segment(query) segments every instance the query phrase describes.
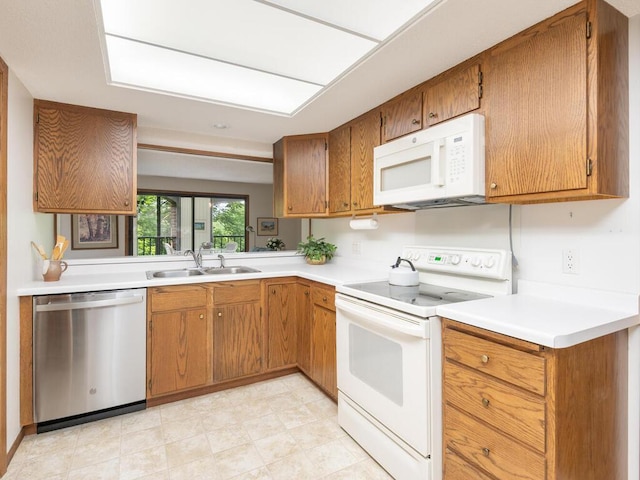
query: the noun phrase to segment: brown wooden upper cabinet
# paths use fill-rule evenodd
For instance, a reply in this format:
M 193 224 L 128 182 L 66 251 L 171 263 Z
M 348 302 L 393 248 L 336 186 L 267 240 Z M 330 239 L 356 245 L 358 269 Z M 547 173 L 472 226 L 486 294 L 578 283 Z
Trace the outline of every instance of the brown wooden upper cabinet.
M 428 127 L 466 113 L 470 112 L 479 108 L 482 95 L 482 74 L 479 63 L 475 62 L 470 64 L 466 62 L 425 83 L 424 96 L 424 113 L 423 126 Z
M 572 7 L 499 44 L 488 52 L 484 84 L 484 103 L 486 119 L 486 193 L 490 202 L 529 203 L 628 196 L 628 18 L 601 0 L 588 0 Z
M 302 217 L 325 216 L 328 210 L 327 191 L 327 159 L 328 133 L 314 134 L 284 137 L 274 144 L 274 211 L 276 217 Z
M 422 122 L 422 117 L 423 93 L 421 89 L 415 88 L 404 93 L 382 105 L 382 116 L 383 120 L 382 133 L 383 143 L 424 128 Z
M 34 211 L 54 213 L 85 213 L 136 214 L 137 181 L 136 177 L 137 147 L 136 129 L 137 119 L 135 114 L 117 112 L 38 100 L 34 100 Z
M 385 207 L 373 207 L 373 158 L 374 148 L 380 144 L 380 110 L 374 110 L 329 133 L 329 215 L 374 213 L 384 211 Z

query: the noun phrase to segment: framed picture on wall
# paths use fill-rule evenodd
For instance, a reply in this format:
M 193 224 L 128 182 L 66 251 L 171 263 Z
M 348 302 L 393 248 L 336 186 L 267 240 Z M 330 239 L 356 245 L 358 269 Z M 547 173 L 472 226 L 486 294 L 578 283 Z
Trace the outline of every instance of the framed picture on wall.
M 194 230 L 198 230 L 203 231 L 205 230 L 205 222 L 203 221 L 195 221 L 194 224 Z
M 264 236 L 274 236 L 278 235 L 278 219 L 269 217 L 257 217 L 257 235 Z
M 83 249 L 101 249 L 118 248 L 117 215 L 89 214 L 75 214 L 71 216 L 71 236 L 72 238 L 71 247 L 76 250 Z

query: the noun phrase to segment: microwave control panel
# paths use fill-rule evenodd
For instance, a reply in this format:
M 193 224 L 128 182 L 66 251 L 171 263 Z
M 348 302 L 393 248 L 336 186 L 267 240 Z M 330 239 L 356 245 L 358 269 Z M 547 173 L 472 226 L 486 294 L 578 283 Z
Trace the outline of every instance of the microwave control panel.
M 445 142 L 446 148 L 447 180 L 447 184 L 453 184 L 459 182 L 464 178 L 467 167 L 467 138 L 465 132 L 448 137 Z

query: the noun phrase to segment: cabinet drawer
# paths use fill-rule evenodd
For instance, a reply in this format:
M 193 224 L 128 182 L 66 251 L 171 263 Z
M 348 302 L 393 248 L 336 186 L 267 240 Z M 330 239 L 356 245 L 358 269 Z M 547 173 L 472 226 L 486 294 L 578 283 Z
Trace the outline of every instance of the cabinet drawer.
M 445 332 L 444 346 L 445 350 L 445 357 L 475 369 L 486 373 L 540 395 L 545 395 L 545 359 L 507 346 L 460 332 L 456 330 L 447 328 Z
M 312 300 L 314 304 L 322 306 L 330 310 L 335 311 L 335 292 L 333 289 L 321 288 L 312 288 Z
M 203 286 L 185 285 L 174 285 L 176 286 L 154 287 L 149 289 L 149 296 L 151 307 L 151 312 L 178 310 L 201 307 L 205 307 L 207 303 L 208 288 Z
M 213 301 L 215 306 L 222 304 L 252 302 L 260 300 L 260 285 L 259 281 L 247 281 L 243 282 L 228 283 L 224 282 L 217 283 L 213 288 Z
M 477 470 L 449 449 L 446 449 L 444 463 L 445 464 L 444 471 L 444 478 L 447 480 L 494 480 L 493 478 L 486 475 Z
M 445 438 L 445 448 L 449 448 L 464 457 L 470 462 L 500 479 L 541 480 L 545 479 L 545 456 L 536 453 L 497 431 L 477 421 L 454 408 L 447 405 L 445 409 L 445 420 L 444 424 Z
M 531 446 L 542 453 L 545 453 L 545 403 L 543 398 L 497 381 L 486 375 L 465 368 L 446 361 L 444 368 L 444 398 L 450 403 L 504 432 Z

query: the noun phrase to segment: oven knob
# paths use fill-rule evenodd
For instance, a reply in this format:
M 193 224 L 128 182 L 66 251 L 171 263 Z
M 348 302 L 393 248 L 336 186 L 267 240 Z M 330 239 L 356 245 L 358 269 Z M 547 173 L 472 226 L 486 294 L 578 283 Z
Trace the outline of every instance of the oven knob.
M 452 254 L 450 261 L 452 265 L 457 265 L 460 263 L 461 259 L 460 255 L 456 254 L 454 254 L 453 256 Z
M 491 256 L 488 256 L 484 261 L 484 266 L 488 268 L 492 268 L 495 264 L 495 257 Z
M 478 257 L 473 257 L 471 260 L 471 265 L 474 267 L 479 267 L 481 263 L 481 259 Z

